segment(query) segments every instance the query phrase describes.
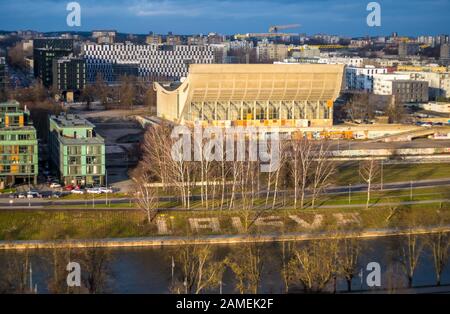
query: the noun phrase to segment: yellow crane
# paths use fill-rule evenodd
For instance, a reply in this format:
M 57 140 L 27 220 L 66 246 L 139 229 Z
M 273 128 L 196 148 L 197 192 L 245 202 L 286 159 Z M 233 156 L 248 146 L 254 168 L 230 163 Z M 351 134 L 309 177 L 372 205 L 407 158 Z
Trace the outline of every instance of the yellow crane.
M 301 27 L 301 25 L 299 24 L 290 24 L 286 25 L 279 25 L 271 26 L 269 29 L 269 33 L 278 33 L 279 30 L 283 30 L 297 28 Z

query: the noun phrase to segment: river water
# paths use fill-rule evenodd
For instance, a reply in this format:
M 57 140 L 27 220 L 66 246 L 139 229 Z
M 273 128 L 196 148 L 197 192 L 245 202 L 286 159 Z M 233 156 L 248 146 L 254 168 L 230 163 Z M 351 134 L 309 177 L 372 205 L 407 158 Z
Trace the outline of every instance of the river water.
M 160 248 L 127 248 L 107 249 L 109 274 L 108 281 L 103 292 L 116 293 L 170 293 L 169 287 L 172 281 L 172 257 L 179 255 L 179 247 L 162 247 Z M 373 262 L 379 263 L 381 267 L 381 289 L 389 289 L 393 287 L 405 287 L 407 283 L 405 274 L 398 260 L 401 245 L 406 243 L 404 238 L 398 237 L 361 240 L 361 246 L 357 268 L 363 276 L 355 276 L 352 282 L 352 290 L 368 290 L 365 279 L 370 272 L 366 270 L 367 264 Z M 26 252 L 0 251 L 0 280 L 11 261 L 24 261 L 27 255 L 32 267 L 32 274 L 33 286 L 37 287 L 38 293 L 48 293 L 48 282 L 54 271 L 50 258 L 51 252 L 43 250 L 33 250 Z M 285 293 L 281 270 L 282 243 L 266 243 L 257 245 L 261 250 L 261 263 L 262 267 L 260 283 L 258 289 L 259 293 Z M 431 250 L 425 245 L 414 276 L 413 285 L 418 286 L 434 285 L 436 281 Z M 228 267 L 222 278 L 222 293 L 237 293 L 235 277 Z M 240 245 L 222 245 L 212 247 L 215 253 L 215 260 L 223 259 L 237 250 Z M 441 281 L 443 285 L 450 284 L 450 266 L 446 265 Z M 338 278 L 336 285 L 338 291 L 346 291 L 346 282 Z M 179 270 L 182 266 L 179 262 L 175 262 L 174 277 L 180 277 Z M 208 292 L 218 293 L 220 288 L 216 287 Z M 304 243 L 294 243 L 301 247 Z M 418 242 L 425 243 L 423 238 Z

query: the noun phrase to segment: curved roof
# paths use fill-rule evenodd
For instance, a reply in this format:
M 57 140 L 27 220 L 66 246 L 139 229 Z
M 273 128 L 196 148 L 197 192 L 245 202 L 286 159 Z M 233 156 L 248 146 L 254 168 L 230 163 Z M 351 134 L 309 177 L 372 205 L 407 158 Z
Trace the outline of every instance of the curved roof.
M 170 91 L 156 83 L 156 89 L 164 94 L 177 93 L 186 94 L 186 101 L 195 102 L 236 101 L 324 101 L 337 98 L 341 90 L 344 66 L 340 65 L 305 64 L 194 64 L 190 66 L 188 78 L 176 90 Z

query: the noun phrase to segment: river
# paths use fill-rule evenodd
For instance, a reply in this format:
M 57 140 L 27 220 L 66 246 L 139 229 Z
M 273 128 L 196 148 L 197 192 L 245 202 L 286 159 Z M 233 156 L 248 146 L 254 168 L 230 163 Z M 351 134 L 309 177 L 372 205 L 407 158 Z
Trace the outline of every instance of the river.
M 162 247 L 160 248 L 128 248 L 104 249 L 108 256 L 108 280 L 103 292 L 116 293 L 170 293 L 169 287 L 172 281 L 172 257 L 180 254 L 180 247 Z M 352 285 L 353 290 L 368 290 L 365 279 L 370 272 L 366 270 L 367 263 L 376 262 L 381 266 L 381 289 L 388 291 L 394 286 L 399 287 L 405 287 L 407 283 L 405 274 L 398 260 L 401 253 L 399 246 L 406 244 L 406 239 L 399 237 L 382 238 L 361 240 L 358 261 L 358 270 L 363 270 L 363 280 L 357 275 L 353 278 Z M 49 293 L 48 283 L 53 273 L 53 268 L 50 257 L 53 251 L 47 250 L 33 250 L 29 251 L 0 251 L 0 281 L 4 280 L 5 273 L 10 265 L 27 259 L 31 262 L 33 286 L 37 287 L 38 293 Z M 261 251 L 261 277 L 258 292 L 263 293 L 285 293 L 281 270 L 282 243 L 266 243 L 257 245 Z M 424 244 L 414 276 L 413 285 L 416 287 L 421 286 L 434 285 L 436 281 L 433 258 L 430 248 Z M 210 247 L 214 252 L 214 261 L 222 260 L 239 249 L 242 245 L 218 245 Z M 237 293 L 235 277 L 230 268 L 226 268 L 222 280 L 222 293 Z M 446 265 L 441 281 L 442 285 L 450 284 L 450 266 Z M 337 291 L 346 291 L 346 281 L 339 278 L 336 283 Z M 181 262 L 175 261 L 174 278 L 180 278 Z M 423 235 L 419 241 L 418 248 L 426 242 Z M 215 287 L 207 292 L 218 293 L 220 288 Z M 301 247 L 306 243 L 294 243 Z

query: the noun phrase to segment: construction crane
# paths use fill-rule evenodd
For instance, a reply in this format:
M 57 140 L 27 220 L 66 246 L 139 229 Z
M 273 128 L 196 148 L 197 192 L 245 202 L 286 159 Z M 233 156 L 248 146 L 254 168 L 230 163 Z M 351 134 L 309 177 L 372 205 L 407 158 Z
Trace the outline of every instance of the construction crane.
M 279 25 L 271 26 L 269 29 L 269 33 L 278 33 L 279 30 L 284 30 L 289 29 L 298 28 L 302 25 L 298 24 L 291 24 L 287 25 Z

